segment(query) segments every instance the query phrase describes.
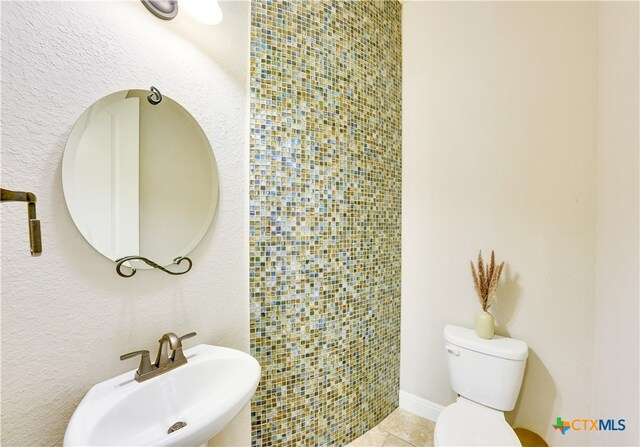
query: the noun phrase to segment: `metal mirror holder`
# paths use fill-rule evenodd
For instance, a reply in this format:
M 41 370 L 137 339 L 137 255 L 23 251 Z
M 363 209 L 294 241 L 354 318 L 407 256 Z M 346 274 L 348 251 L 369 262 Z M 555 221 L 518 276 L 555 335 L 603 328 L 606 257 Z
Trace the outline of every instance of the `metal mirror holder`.
M 190 271 L 192 267 L 192 262 L 190 258 L 186 257 L 178 257 L 173 260 L 173 264 L 178 265 L 183 261 L 187 261 L 187 266 L 186 270 L 179 272 L 171 271 L 160 265 L 144 257 L 138 256 L 126 256 L 128 257 L 121 258 L 116 261 L 116 271 L 119 276 L 127 278 L 134 276 L 137 271 L 135 267 L 126 266 L 129 270 L 129 272 L 122 271 L 122 267 L 125 262 L 135 260 L 143 261 L 148 265 L 156 269 L 158 269 L 170 275 L 183 275 Z
M 192 262 L 190 258 L 186 257 L 178 257 L 173 260 L 173 264 L 178 265 L 183 261 L 187 261 L 188 266 L 185 271 L 179 272 L 171 271 L 156 263 L 144 257 L 138 256 L 128 256 L 117 260 L 116 261 L 116 271 L 118 275 L 125 278 L 129 278 L 135 275 L 137 271 L 137 269 L 133 267 L 125 266 L 129 269 L 128 272 L 122 270 L 123 264 L 128 261 L 137 260 L 142 261 L 153 268 L 158 269 L 170 275 L 182 275 L 190 271 L 192 267 Z M 152 86 L 150 88 L 151 93 L 147 97 L 148 101 L 153 105 L 157 105 L 161 103 L 163 98 L 161 93 L 156 87 Z M 177 6 L 176 1 L 164 1 L 164 5 L 175 6 L 175 13 L 177 13 Z M 156 6 L 158 2 L 142 0 L 149 9 L 150 5 Z
M 179 104 L 162 94 L 159 89 L 152 85 L 148 90 L 131 90 L 114 93 L 96 102 L 109 105 L 130 97 L 145 100 L 155 108 L 160 109 L 154 113 L 171 113 L 180 118 L 179 123 L 187 128 L 181 130 L 200 137 L 201 144 L 185 151 L 192 159 L 204 163 L 210 163 L 211 171 L 198 174 L 199 178 L 207 182 L 211 181 L 213 188 L 203 198 L 211 197 L 211 206 L 203 208 L 201 213 L 195 217 L 198 224 L 201 220 L 205 230 L 210 226 L 217 202 L 217 170 L 209 142 L 204 132 L 195 119 Z M 133 255 L 115 259 L 117 275 L 126 279 L 134 276 L 139 269 L 145 269 L 149 266 L 154 269 L 160 270 L 169 275 L 182 275 L 190 271 L 193 264 L 191 259 L 185 256 L 176 257 L 171 264 L 167 261 L 178 253 L 188 254 L 203 236 L 204 232 L 200 232 L 199 238 L 189 241 L 186 247 L 180 248 L 176 246 L 177 252 L 170 253 L 168 258 L 165 253 L 154 257 L 161 260 L 163 266 L 143 256 Z M 83 204 L 69 199 L 74 195 L 67 192 L 83 186 L 74 175 L 76 169 L 75 162 L 81 146 L 68 142 L 63 160 L 63 184 L 68 207 L 75 224 L 80 228 L 86 225 Z M 40 251 L 39 221 L 35 219 L 35 196 L 30 193 L 15 192 L 2 189 L 2 200 L 29 201 L 29 215 L 32 234 L 32 254 L 37 255 Z M 69 141 L 81 141 L 87 126 L 85 125 L 91 117 L 90 108 L 84 113 L 74 127 Z M 83 233 L 88 242 L 104 255 L 113 260 L 112 254 L 98 243 L 98 239 L 88 237 Z M 176 0 L 150 0 L 142 2 L 157 5 L 173 6 L 177 7 Z M 95 165 L 90 165 L 88 169 L 96 169 Z M 139 181 L 139 177 L 134 177 L 132 181 Z M 65 163 L 71 167 L 66 170 Z M 181 170 L 187 172 L 184 166 Z M 173 212 L 170 208 L 167 212 Z M 166 172 L 170 169 L 165 167 Z M 193 188 L 188 191 L 194 192 Z

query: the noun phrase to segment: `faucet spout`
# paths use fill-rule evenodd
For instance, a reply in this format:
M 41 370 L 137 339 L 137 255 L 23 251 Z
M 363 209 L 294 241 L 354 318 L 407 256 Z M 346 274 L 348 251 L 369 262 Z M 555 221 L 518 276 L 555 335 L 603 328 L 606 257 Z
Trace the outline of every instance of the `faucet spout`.
M 179 338 L 175 333 L 171 332 L 164 334 L 159 341 L 160 344 L 158 353 L 155 364 L 156 368 L 162 368 L 169 364 L 171 359 L 170 359 L 168 351 L 169 348 L 174 351 L 181 348 L 182 346 L 181 340 Z
M 141 359 L 140 365 L 135 375 L 135 381 L 142 382 L 165 373 L 180 366 L 187 364 L 187 359 L 183 352 L 182 341 L 195 336 L 195 331 L 178 338 L 174 332 L 169 332 L 164 334 L 159 341 L 160 345 L 155 363 L 151 365 L 149 357 L 149 351 L 135 351 L 121 356 L 120 359 L 125 360 L 140 355 Z M 169 356 L 169 349 L 173 350 L 172 356 Z
M 171 332 L 170 332 L 163 335 L 160 341 L 162 342 L 164 340 L 168 341 L 170 348 L 174 350 L 177 349 L 182 346 L 181 342 L 179 338 L 175 333 Z

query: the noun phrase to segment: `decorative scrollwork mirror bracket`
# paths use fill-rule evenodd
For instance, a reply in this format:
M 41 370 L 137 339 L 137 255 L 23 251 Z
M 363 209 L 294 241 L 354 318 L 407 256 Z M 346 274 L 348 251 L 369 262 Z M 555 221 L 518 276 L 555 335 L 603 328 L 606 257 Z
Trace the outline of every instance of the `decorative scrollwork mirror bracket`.
M 186 257 L 178 257 L 173 260 L 173 264 L 178 265 L 183 261 L 186 261 L 188 265 L 186 270 L 179 272 L 171 271 L 148 259 L 140 256 L 130 256 L 121 258 L 116 261 L 116 271 L 119 276 L 127 278 L 134 276 L 137 271 L 135 267 L 125 266 L 129 269 L 128 273 L 122 270 L 123 264 L 128 261 L 137 260 L 142 261 L 153 268 L 158 269 L 170 275 L 182 275 L 190 271 L 192 267 L 192 262 L 190 258 Z

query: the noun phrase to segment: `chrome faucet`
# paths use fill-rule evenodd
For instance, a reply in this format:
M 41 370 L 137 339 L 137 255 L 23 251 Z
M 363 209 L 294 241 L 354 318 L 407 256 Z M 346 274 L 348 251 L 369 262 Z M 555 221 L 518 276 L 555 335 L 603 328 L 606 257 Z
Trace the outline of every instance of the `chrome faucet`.
M 164 333 L 159 342 L 159 347 L 155 363 L 151 365 L 149 351 L 147 350 L 136 351 L 119 356 L 121 361 L 141 355 L 140 363 L 134 377 L 136 381 L 141 382 L 162 374 L 187 363 L 187 359 L 184 355 L 182 345 L 182 341 L 195 336 L 197 332 L 192 332 L 179 337 L 173 332 Z M 170 348 L 173 351 L 170 357 L 168 352 Z

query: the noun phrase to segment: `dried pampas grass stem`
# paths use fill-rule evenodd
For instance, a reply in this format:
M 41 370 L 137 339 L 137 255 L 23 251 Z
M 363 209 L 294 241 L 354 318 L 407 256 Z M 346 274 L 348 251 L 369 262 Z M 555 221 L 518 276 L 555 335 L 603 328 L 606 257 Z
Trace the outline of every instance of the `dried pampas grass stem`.
M 481 250 L 478 255 L 477 270 L 472 261 L 470 262 L 474 288 L 478 296 L 482 309 L 486 312 L 491 305 L 496 291 L 502 270 L 504 266 L 504 262 L 498 265 L 495 262 L 495 254 L 492 250 L 490 264 L 486 265 L 483 260 Z

